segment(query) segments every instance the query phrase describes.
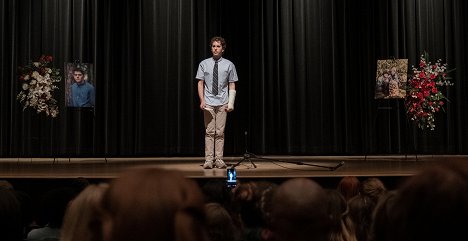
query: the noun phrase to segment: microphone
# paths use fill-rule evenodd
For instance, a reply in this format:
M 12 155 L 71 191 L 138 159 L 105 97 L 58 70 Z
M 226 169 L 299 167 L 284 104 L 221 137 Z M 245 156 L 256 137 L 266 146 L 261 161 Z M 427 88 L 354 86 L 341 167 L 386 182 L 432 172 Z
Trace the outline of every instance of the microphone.
M 334 171 L 344 165 L 345 163 L 346 162 L 342 161 L 335 166 L 330 169 L 333 171 Z

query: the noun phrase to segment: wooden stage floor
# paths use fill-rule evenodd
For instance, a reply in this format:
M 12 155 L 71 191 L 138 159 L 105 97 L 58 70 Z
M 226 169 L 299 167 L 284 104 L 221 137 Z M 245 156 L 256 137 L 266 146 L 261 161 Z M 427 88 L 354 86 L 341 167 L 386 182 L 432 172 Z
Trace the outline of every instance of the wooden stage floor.
M 391 155 L 389 156 L 266 156 L 244 160 L 236 167 L 238 179 L 266 178 L 264 179 L 303 177 L 330 177 L 357 176 L 368 177 L 372 176 L 383 177 L 405 177 L 413 175 L 423 168 L 436 162 L 456 159 L 468 161 L 468 155 Z M 84 177 L 83 178 L 109 179 L 117 177 L 122 170 L 139 166 L 155 167 L 180 170 L 186 177 L 199 179 L 212 178 L 226 178 L 226 169 L 202 169 L 203 158 L 199 157 L 127 157 L 125 158 L 0 158 L 0 179 L 54 179 Z M 242 160 L 242 157 L 226 157 L 225 162 L 229 165 L 235 164 Z M 250 161 L 256 164 L 255 169 Z

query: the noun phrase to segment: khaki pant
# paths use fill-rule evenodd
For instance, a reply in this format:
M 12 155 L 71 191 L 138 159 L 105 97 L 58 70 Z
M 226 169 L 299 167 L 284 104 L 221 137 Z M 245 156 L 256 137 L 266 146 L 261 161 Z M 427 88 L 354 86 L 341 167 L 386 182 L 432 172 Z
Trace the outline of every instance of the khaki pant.
M 205 160 L 208 161 L 223 160 L 224 140 L 224 134 L 227 115 L 226 109 L 227 105 L 221 106 L 207 106 L 207 109 L 204 110 L 205 139 Z

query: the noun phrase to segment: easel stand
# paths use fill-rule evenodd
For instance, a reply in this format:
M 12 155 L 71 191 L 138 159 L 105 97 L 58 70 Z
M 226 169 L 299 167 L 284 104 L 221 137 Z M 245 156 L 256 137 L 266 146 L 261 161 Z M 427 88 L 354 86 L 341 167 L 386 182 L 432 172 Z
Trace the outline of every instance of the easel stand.
M 379 101 L 377 108 L 377 112 L 372 123 L 372 128 L 376 133 L 377 131 L 377 121 L 378 117 L 381 112 L 385 112 L 389 113 L 386 115 L 390 116 L 393 112 L 393 115 L 398 115 L 398 108 L 394 107 L 395 106 L 390 105 L 391 103 L 386 104 L 388 105 L 382 105 L 381 101 L 380 103 Z M 391 133 L 388 133 L 388 143 L 390 150 L 391 148 L 391 140 L 392 136 Z M 388 117 L 386 122 L 387 122 L 388 127 L 389 129 L 391 125 L 391 121 Z M 408 158 L 408 151 L 406 150 L 404 155 L 406 161 Z M 387 102 L 392 101 L 397 101 L 401 99 L 393 99 L 387 99 L 386 98 Z M 364 156 L 364 160 L 366 161 L 368 156 L 367 152 Z M 406 128 L 408 128 L 408 123 L 406 123 Z M 416 161 L 418 158 L 417 153 L 416 155 Z

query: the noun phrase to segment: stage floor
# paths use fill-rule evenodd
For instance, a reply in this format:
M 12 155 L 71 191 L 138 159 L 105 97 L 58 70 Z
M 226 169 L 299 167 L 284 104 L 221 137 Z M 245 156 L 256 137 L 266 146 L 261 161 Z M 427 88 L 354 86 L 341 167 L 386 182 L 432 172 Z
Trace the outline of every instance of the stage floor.
M 413 175 L 423 168 L 436 162 L 456 159 L 468 161 L 468 155 L 392 155 L 388 156 L 265 156 L 243 160 L 244 157 L 226 157 L 225 161 L 229 166 L 243 161 L 236 167 L 238 179 L 246 178 L 263 178 L 267 179 L 278 178 L 309 177 L 375 176 L 380 177 L 404 177 Z M 87 178 L 109 179 L 117 177 L 121 171 L 129 168 L 141 166 L 155 167 L 180 170 L 187 178 L 226 178 L 226 169 L 203 169 L 201 165 L 203 161 L 203 157 L 137 157 L 133 158 L 128 157 L 124 158 L 0 158 L 0 179 L 42 178 L 53 179 L 82 177 Z M 255 164 L 256 168 L 252 165 L 251 161 Z

